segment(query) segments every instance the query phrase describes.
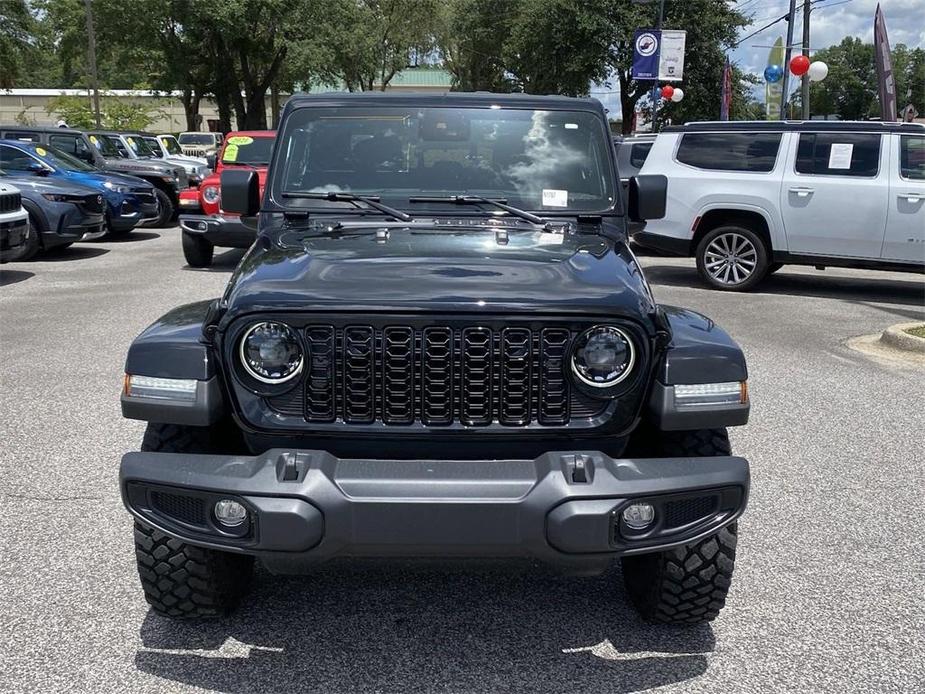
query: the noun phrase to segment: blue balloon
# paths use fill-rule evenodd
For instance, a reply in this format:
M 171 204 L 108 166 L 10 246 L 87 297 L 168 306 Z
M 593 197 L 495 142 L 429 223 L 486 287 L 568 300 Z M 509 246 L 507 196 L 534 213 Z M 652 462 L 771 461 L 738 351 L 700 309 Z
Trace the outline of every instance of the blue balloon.
M 764 77 L 767 82 L 771 83 L 775 83 L 781 80 L 783 75 L 783 70 L 781 66 L 777 65 L 770 65 L 764 69 Z

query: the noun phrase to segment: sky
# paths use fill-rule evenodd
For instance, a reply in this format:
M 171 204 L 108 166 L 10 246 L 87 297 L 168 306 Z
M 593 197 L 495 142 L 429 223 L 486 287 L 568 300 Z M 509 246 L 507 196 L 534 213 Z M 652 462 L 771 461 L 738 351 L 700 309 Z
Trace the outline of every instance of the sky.
M 857 36 L 870 43 L 873 38 L 873 19 L 878 0 L 814 0 L 810 25 L 810 49 L 820 49 L 839 43 L 845 36 Z M 925 0 L 879 0 L 884 13 L 891 45 L 903 43 L 911 47 L 925 47 Z M 729 56 L 744 69 L 760 76 L 766 65 L 770 47 L 778 37 L 786 38 L 787 24 L 783 21 L 742 42 Z M 790 0 L 729 0 L 729 4 L 737 4 L 742 12 L 751 18 L 750 24 L 738 32 L 741 39 L 787 13 Z M 618 87 L 593 86 L 591 94 L 602 101 L 611 114 L 620 114 Z M 795 29 L 795 42 L 802 39 L 802 0 L 797 0 L 798 8 Z M 762 88 L 756 92 L 756 97 L 764 96 Z M 685 0 L 666 0 L 666 2 L 682 2 Z

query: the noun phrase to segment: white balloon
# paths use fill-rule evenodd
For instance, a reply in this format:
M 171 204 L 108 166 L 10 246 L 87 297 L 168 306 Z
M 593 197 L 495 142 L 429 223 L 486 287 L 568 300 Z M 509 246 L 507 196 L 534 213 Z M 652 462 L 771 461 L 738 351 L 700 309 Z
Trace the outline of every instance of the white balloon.
M 676 87 L 671 97 L 671 102 L 679 102 L 684 98 L 684 93 L 682 89 Z
M 821 61 L 815 61 L 810 64 L 808 72 L 810 81 L 815 82 L 823 81 L 828 73 L 828 67 L 826 63 Z

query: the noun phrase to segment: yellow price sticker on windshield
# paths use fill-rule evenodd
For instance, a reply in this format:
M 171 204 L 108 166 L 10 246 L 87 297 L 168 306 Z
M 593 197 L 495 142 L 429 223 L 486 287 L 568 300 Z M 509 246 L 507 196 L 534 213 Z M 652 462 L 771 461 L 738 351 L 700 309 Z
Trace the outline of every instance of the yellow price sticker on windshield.
M 35 150 L 38 155 L 43 156 L 47 155 L 47 151 L 44 148 L 40 147 L 36 147 Z
M 228 138 L 227 143 L 230 145 L 240 146 L 247 145 L 253 143 L 253 138 L 248 136 L 235 136 Z
M 98 140 L 96 136 L 94 135 L 90 135 L 89 138 L 92 144 L 96 145 L 98 144 Z
M 227 162 L 235 162 L 237 158 L 238 152 L 238 146 L 235 144 L 228 144 L 225 149 L 222 159 Z

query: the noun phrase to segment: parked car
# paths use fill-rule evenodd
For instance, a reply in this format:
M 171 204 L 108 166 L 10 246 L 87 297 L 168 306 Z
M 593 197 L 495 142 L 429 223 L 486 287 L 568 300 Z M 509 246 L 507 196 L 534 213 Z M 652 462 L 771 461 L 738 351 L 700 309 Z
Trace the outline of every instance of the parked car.
M 638 135 L 614 138 L 614 145 L 616 149 L 618 165 L 623 185 L 627 186 L 630 179 L 639 173 L 656 139 L 656 135 L 651 134 Z
M 185 155 L 197 157 L 204 157 L 210 154 L 215 154 L 221 145 L 224 137 L 221 133 L 205 132 L 184 132 L 179 134 L 178 141 Z
M 141 137 L 109 131 L 95 131 L 87 133 L 91 143 L 96 146 L 106 159 L 107 168 L 126 172 L 149 181 L 155 188 L 155 194 L 158 200 L 160 214 L 154 225 L 160 227 L 169 225 L 176 217 L 178 206 L 179 192 L 187 187 L 189 183 L 185 168 L 175 164 L 157 160 Z
M 17 259 L 23 252 L 29 239 L 30 231 L 27 214 L 21 204 L 21 197 L 18 189 L 0 178 L 0 263 L 5 263 Z
M 259 220 L 259 234 L 219 299 L 179 307 L 154 323 L 129 348 L 122 401 L 123 416 L 148 421 L 141 451 L 124 455 L 119 477 L 124 503 L 135 518 L 136 561 L 146 598 L 156 612 L 174 617 L 211 616 L 232 609 L 248 587 L 255 557 L 274 571 L 299 572 L 337 556 L 533 557 L 582 573 L 603 571 L 620 558 L 628 594 L 645 619 L 688 624 L 713 619 L 725 602 L 735 558 L 736 520 L 745 508 L 749 487 L 749 463 L 731 454 L 725 427 L 746 423 L 749 409 L 745 358 L 736 343 L 710 319 L 691 311 L 657 304 L 629 248 L 614 154 L 603 107 L 597 100 L 518 94 L 360 94 L 293 96 L 285 106 L 261 202 L 258 171 L 231 166 L 221 171 L 223 209 Z M 631 184 L 630 216 L 658 218 L 664 209 L 667 180 L 639 175 Z
M 53 179 L 89 186 L 104 196 L 106 204 L 105 215 L 106 226 L 110 234 L 117 235 L 127 233 L 145 220 L 157 220 L 160 214 L 154 188 L 144 180 L 130 176 L 105 172 L 52 146 L 17 140 L 0 140 L 0 168 L 17 176 L 24 175 Z
M 256 239 L 256 228 L 253 220 L 243 220 L 239 215 L 221 210 L 220 177 L 222 171 L 232 168 L 243 168 L 256 170 L 259 181 L 259 194 L 262 194 L 276 133 L 272 131 L 239 131 L 230 133 L 225 139 L 217 159 L 215 172 L 206 178 L 198 189 L 191 189 L 181 192 L 180 201 L 181 209 L 200 214 L 181 214 L 180 219 L 182 245 L 186 261 L 192 267 L 206 267 L 211 264 L 215 247 L 248 248 Z
M 836 121 L 695 123 L 667 128 L 659 134 L 641 173 L 666 175 L 670 181 L 667 214 L 633 236 L 634 242 L 662 251 L 696 258 L 699 275 L 713 289 L 746 291 L 786 264 L 880 269 L 925 272 L 925 128 L 922 124 Z
M 41 251 L 64 248 L 77 241 L 99 238 L 106 233 L 104 210 L 106 203 L 102 193 L 93 188 L 57 177 L 49 178 L 23 173 L 13 175 L 0 170 L 0 179 L 3 183 L 15 185 L 22 195 L 22 205 L 28 214 L 30 230 L 26 245 L 17 259 L 28 260 Z
M 120 173 L 141 178 L 154 186 L 155 194 L 162 204 L 168 199 L 175 204 L 178 191 L 188 185 L 181 167 L 150 159 L 132 159 L 120 139 L 103 138 L 72 129 L 14 125 L 1 125 L 0 138 L 26 141 L 44 145 L 50 145 L 104 172 Z M 157 217 L 143 221 L 145 226 L 164 225 L 174 217 L 175 205 L 168 208 L 162 207 Z
M 151 152 L 152 156 L 183 167 L 187 174 L 189 187 L 198 187 L 202 181 L 211 171 L 209 164 L 204 158 L 191 157 L 183 154 L 175 138 L 171 135 L 155 135 L 144 133 L 135 133 L 136 136 L 140 137 Z

